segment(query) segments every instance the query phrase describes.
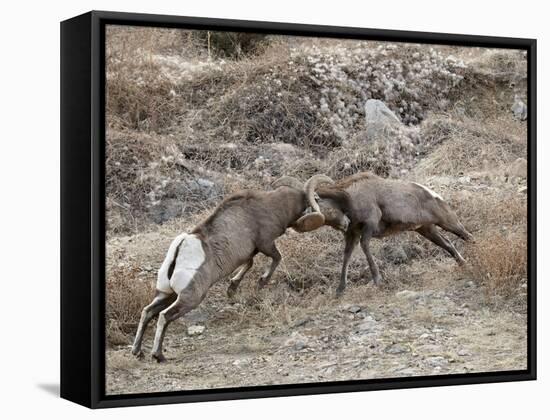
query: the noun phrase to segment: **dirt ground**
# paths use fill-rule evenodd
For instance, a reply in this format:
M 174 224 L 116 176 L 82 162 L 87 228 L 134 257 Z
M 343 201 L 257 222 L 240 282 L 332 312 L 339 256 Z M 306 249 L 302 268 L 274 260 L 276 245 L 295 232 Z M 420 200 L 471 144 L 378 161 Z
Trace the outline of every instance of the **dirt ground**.
M 343 302 L 327 294 L 322 311 L 306 311 L 297 320 L 289 316 L 288 322 L 241 323 L 235 314 L 244 303 L 232 303 L 208 299 L 187 317 L 172 324 L 165 340 L 167 363 L 160 365 L 146 355 L 141 361 L 132 357 L 128 344 L 108 349 L 106 388 L 107 394 L 152 392 L 330 381 L 496 371 L 525 369 L 527 360 L 526 317 L 522 310 L 512 311 L 494 306 L 490 308 L 483 304 L 479 287 L 465 275 L 456 273 L 457 267 L 450 259 L 448 264 L 439 265 L 435 271 L 429 270 L 415 290 L 385 291 L 360 281 L 350 284 Z M 185 326 L 202 325 L 206 327 L 202 334 L 190 337 Z M 147 353 L 152 342 L 152 327 L 143 344 Z M 274 293 L 268 289 L 287 289 L 285 284 L 271 284 L 264 293 Z M 222 294 L 225 283 L 216 286 Z

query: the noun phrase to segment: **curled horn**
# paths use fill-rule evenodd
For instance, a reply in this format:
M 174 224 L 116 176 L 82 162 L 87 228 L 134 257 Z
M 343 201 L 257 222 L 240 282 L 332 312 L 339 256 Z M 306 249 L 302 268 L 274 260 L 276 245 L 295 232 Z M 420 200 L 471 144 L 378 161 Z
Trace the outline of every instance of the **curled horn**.
M 322 174 L 312 176 L 305 184 L 304 189 L 308 201 L 313 210 L 314 211 L 301 217 L 294 225 L 295 230 L 302 232 L 306 232 L 314 230 L 322 226 L 325 221 L 324 215 L 320 212 L 320 208 L 315 199 L 315 190 L 318 185 L 322 183 L 335 183 L 330 177 Z
M 323 174 L 319 174 L 313 176 L 305 182 L 304 190 L 306 194 L 307 199 L 314 212 L 320 213 L 320 209 L 318 204 L 315 199 L 315 190 L 318 185 L 322 183 L 327 183 L 332 184 L 335 182 L 331 178 Z
M 303 183 L 296 178 L 295 177 L 287 176 L 282 176 L 272 183 L 272 188 L 276 189 L 277 188 L 281 186 L 285 186 L 293 188 L 299 190 L 304 190 L 305 188 Z

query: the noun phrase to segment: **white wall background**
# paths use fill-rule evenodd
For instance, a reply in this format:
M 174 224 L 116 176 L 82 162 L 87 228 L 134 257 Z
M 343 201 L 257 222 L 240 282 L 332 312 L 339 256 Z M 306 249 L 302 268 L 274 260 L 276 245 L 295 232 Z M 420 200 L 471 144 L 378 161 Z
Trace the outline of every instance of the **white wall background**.
M 541 1 L 508 1 L 488 2 L 468 0 L 457 2 L 410 0 L 377 1 L 320 0 L 300 1 L 295 0 L 253 1 L 101 0 L 60 3 L 20 1 L 3 2 L 1 31 L 0 102 L 2 109 L 0 143 L 0 229 L 1 263 L 0 282 L 2 286 L 0 342 L 0 415 L 6 419 L 45 415 L 49 418 L 146 418 L 157 417 L 270 419 L 275 418 L 399 418 L 446 419 L 489 418 L 506 419 L 526 417 L 541 418 L 549 396 L 548 331 L 548 265 L 544 259 L 549 249 L 543 238 L 549 233 L 549 222 L 543 218 L 550 210 L 545 183 L 550 182 L 548 133 L 550 63 L 548 58 L 550 38 L 549 14 Z M 539 239 L 539 380 L 535 382 L 499 384 L 254 400 L 90 411 L 58 398 L 59 340 L 59 21 L 92 9 L 349 26 L 537 38 L 539 60 L 538 73 Z

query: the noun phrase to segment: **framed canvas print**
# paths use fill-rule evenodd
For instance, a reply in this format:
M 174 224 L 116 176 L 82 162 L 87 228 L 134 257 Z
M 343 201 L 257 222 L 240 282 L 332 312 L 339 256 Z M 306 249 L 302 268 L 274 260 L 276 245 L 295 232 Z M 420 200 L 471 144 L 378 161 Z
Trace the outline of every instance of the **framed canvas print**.
M 90 12 L 61 23 L 61 272 L 61 396 L 90 408 L 525 380 L 536 379 L 535 258 L 536 40 L 103 12 Z

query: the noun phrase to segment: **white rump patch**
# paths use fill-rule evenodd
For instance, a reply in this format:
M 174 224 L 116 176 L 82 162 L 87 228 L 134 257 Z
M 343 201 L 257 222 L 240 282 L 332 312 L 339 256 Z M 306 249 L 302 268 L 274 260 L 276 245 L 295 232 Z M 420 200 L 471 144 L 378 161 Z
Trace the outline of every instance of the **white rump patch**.
M 431 197 L 437 198 L 443 201 L 444 201 L 442 197 L 440 195 L 429 188 L 423 185 L 414 182 L 412 183 L 422 188 L 428 192 L 433 196 Z
M 157 283 L 156 288 L 160 291 L 167 293 L 179 293 L 186 288 L 205 259 L 205 254 L 202 245 L 202 241 L 195 235 L 184 233 L 178 236 L 171 244 L 164 261 L 158 273 Z M 169 268 L 174 260 L 175 254 L 179 244 L 179 249 L 172 277 L 169 280 L 168 275 Z

